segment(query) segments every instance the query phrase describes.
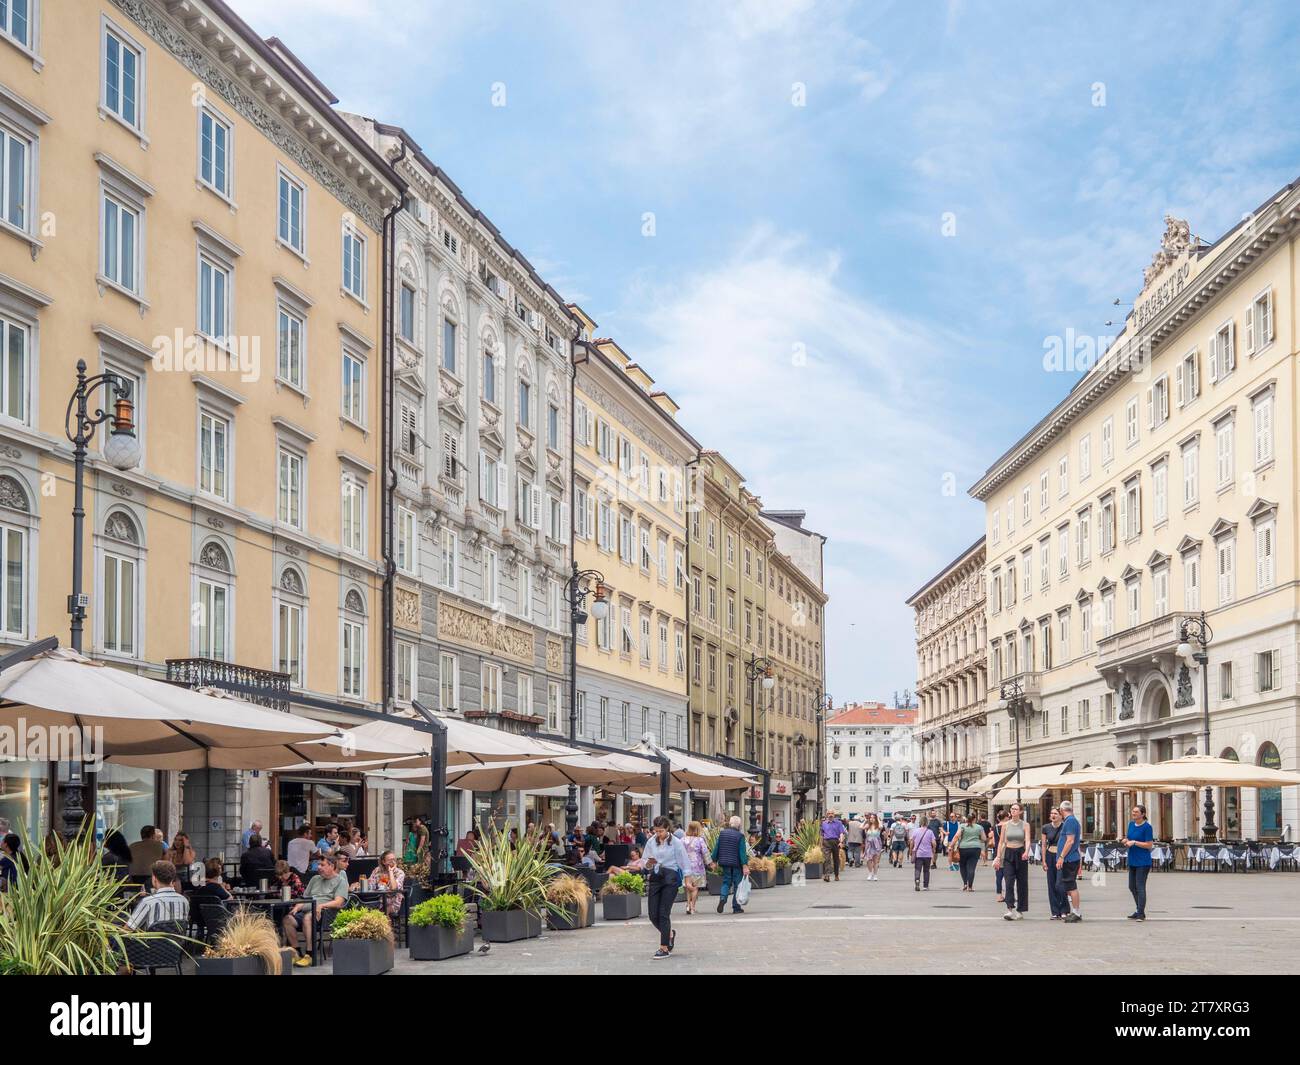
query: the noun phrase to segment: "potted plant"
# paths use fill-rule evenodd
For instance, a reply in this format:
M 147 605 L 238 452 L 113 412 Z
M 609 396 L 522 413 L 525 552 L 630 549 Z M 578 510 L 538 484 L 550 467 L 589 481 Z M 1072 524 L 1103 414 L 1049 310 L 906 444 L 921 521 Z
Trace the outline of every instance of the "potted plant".
M 480 925 L 484 940 L 491 942 L 507 942 L 540 936 L 542 927 L 542 915 L 560 908 L 547 898 L 547 885 L 557 872 L 552 862 L 549 845 L 535 830 L 530 830 L 511 845 L 508 833 L 479 825 L 479 842 L 467 857 L 471 867 L 475 893 L 479 900 Z
M 608 880 L 602 889 L 601 895 L 604 920 L 627 920 L 639 917 L 642 911 L 641 898 L 645 893 L 645 884 L 642 875 L 628 872 L 623 872 L 615 875 Z
M 550 880 L 547 889 L 547 899 L 559 908 L 548 913 L 549 926 L 554 930 L 573 930 L 594 925 L 595 910 L 594 899 L 586 879 L 569 875 L 562 875 Z
M 28 861 L 27 868 L 0 897 L 0 975 L 112 975 L 122 964 L 127 941 L 161 938 L 159 933 L 130 931 L 124 926 L 131 906 L 121 899 L 122 883 L 110 868 L 105 866 L 84 832 L 68 844 L 53 835 L 54 849 L 52 856 L 22 832 L 22 850 Z
M 749 859 L 749 876 L 754 889 L 765 889 L 775 886 L 776 872 L 776 866 L 772 859 L 754 856 Z
M 807 878 L 819 878 L 822 874 L 821 866 L 823 859 L 823 852 L 821 848 L 820 820 L 805 819 L 800 821 L 790 838 L 792 860 L 805 864 L 805 874 Z
M 275 927 L 267 916 L 242 907 L 232 916 L 214 942 L 196 961 L 198 975 L 282 975 L 285 971 L 284 956 Z
M 469 924 L 466 904 L 460 896 L 450 893 L 444 893 L 432 897 L 411 908 L 408 919 L 408 935 L 409 955 L 412 960 L 439 960 L 468 954 L 473 948 L 475 929 Z
M 780 886 L 790 885 L 792 876 L 790 858 L 784 854 L 773 855 L 772 860 L 776 872 L 775 885 Z
M 809 879 L 821 878 L 822 874 L 823 852 L 820 846 L 814 846 L 804 852 L 805 877 Z
M 331 926 L 330 934 L 333 945 L 333 971 L 335 975 L 379 975 L 392 969 L 394 964 L 394 938 L 391 924 L 386 914 L 374 909 L 355 907 L 339 910 Z
M 706 890 L 711 895 L 717 896 L 721 895 L 722 887 L 722 872 L 721 867 L 714 867 L 706 870 Z
M 412 908 L 435 895 L 435 889 L 429 882 L 430 861 L 427 855 L 424 859 L 417 861 L 400 863 L 405 875 L 405 881 L 410 887 L 409 904 Z

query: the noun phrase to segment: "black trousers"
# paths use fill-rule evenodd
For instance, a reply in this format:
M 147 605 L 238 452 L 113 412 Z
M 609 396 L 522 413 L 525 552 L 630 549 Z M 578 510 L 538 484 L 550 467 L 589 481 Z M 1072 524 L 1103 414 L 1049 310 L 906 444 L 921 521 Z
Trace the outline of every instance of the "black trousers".
M 925 888 L 929 887 L 931 864 L 933 860 L 933 855 L 928 857 L 918 857 L 914 858 L 914 870 L 915 880 L 917 884 L 921 884 L 923 877 Z
M 823 838 L 822 843 L 824 854 L 823 879 L 828 879 L 832 873 L 838 879 L 840 871 L 840 851 L 838 839 L 829 839 Z
M 982 852 L 982 848 L 978 847 L 959 848 L 961 876 L 964 884 L 969 887 L 973 887 L 975 874 Z
M 1138 867 L 1128 866 L 1128 885 L 1136 906 L 1136 912 L 1144 917 L 1147 900 L 1147 879 L 1151 870 L 1151 866 Z
M 671 947 L 671 911 L 678 889 L 675 877 L 660 878 L 654 877 L 648 881 L 647 904 L 649 920 L 660 933 L 660 944 L 666 948 Z
M 1058 880 L 1059 874 L 1055 865 L 1056 855 L 1050 852 L 1047 856 L 1046 873 L 1048 898 L 1050 911 L 1053 916 L 1063 916 L 1070 911 L 1069 902 L 1059 885 Z
M 1023 848 L 1008 848 L 1003 853 L 1003 867 L 1005 892 L 1004 899 L 1008 911 L 1016 909 L 1023 913 L 1029 910 L 1029 869 Z

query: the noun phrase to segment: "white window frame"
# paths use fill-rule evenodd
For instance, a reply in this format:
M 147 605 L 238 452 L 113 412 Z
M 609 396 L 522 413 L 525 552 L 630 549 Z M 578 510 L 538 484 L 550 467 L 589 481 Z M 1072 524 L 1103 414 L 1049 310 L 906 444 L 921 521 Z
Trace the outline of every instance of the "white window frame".
M 363 305 L 367 305 L 367 290 L 366 286 L 368 242 L 366 237 L 349 221 L 345 219 L 341 234 L 342 271 L 340 280 L 343 292 Z
M 306 259 L 307 219 L 307 184 L 282 165 L 277 165 L 276 212 L 276 242 L 299 258 Z M 363 294 L 354 293 L 358 299 L 364 300 Z M 286 208 L 286 189 L 288 194 L 287 213 Z
M 147 101 L 147 67 L 148 57 L 146 49 L 118 23 L 102 15 L 99 48 L 99 84 L 98 95 L 100 115 L 118 122 L 141 138 L 142 143 L 148 144 L 144 136 Z M 122 101 L 123 97 L 119 61 L 119 83 L 116 99 L 110 99 L 108 79 L 108 44 L 110 36 L 116 39 L 120 49 L 124 48 L 135 56 L 134 117 L 129 117 L 123 113 Z
M 226 202 L 233 205 L 234 173 L 234 126 L 228 118 L 205 100 L 197 109 L 197 149 L 196 174 L 198 183 Z M 212 140 L 211 173 L 204 175 L 204 138 L 205 122 L 213 128 Z M 224 134 L 224 182 L 218 181 L 217 168 L 217 130 Z

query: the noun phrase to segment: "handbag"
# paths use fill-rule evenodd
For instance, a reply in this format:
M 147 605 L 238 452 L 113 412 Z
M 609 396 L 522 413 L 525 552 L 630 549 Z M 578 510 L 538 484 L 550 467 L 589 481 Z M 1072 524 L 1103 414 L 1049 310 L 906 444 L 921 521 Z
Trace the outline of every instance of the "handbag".
M 752 886 L 749 875 L 744 875 L 736 889 L 734 897 L 736 905 L 743 907 L 748 903 Z

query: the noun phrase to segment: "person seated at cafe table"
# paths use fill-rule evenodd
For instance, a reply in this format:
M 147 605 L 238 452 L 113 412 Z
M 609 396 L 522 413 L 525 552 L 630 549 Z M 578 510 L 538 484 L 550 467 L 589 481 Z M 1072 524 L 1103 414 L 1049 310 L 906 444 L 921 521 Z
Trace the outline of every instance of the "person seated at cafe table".
M 360 881 L 358 886 L 363 890 L 393 893 L 384 896 L 384 907 L 389 915 L 395 915 L 401 912 L 403 900 L 402 893 L 404 888 L 405 874 L 398 863 L 395 853 L 389 849 L 382 853 L 376 867 L 369 877 Z
M 130 845 L 131 862 L 130 875 L 135 876 L 150 875 L 154 863 L 163 860 L 165 855 L 165 848 L 158 836 L 158 830 L 152 824 L 143 826 L 139 840 Z
M 317 841 L 316 850 L 322 855 L 334 853 L 339 847 L 341 842 L 339 826 L 335 823 L 331 823 L 327 828 L 322 838 Z
M 629 860 L 623 867 L 611 866 L 606 871 L 612 876 L 622 872 L 637 873 L 641 872 L 643 868 L 643 861 L 641 849 L 635 846 L 631 846 L 629 854 Z
M 312 831 L 309 824 L 304 823 L 299 829 L 296 837 L 289 842 L 286 849 L 286 857 L 289 863 L 299 874 L 306 875 L 309 870 L 316 851 L 316 846 L 312 838 Z
M 594 854 L 586 849 L 583 844 L 579 843 L 574 845 L 575 864 L 579 866 L 593 870 L 597 869 L 597 863 Z
M 257 887 L 261 879 L 269 880 L 273 875 L 276 861 L 271 850 L 263 845 L 262 838 L 255 834 L 250 837 L 250 846 L 241 857 L 239 869 L 241 879 L 245 887 Z
M 335 861 L 337 872 L 349 886 L 349 890 L 364 890 L 364 881 L 360 880 L 353 882 L 348 871 L 350 863 L 350 856 L 346 851 L 339 849 L 333 855 Z
M 154 861 L 150 871 L 153 893 L 143 895 L 127 919 L 126 927 L 135 930 L 149 930 L 160 924 L 173 922 L 186 923 L 189 916 L 189 901 L 176 890 L 177 875 L 175 866 L 167 860 Z
M 191 914 L 194 919 L 198 939 L 206 939 L 206 926 L 204 921 L 202 907 L 204 903 L 213 903 L 223 905 L 234 897 L 222 881 L 223 866 L 220 858 L 208 858 L 204 863 L 204 883 L 190 892 Z
M 471 828 L 467 830 L 465 837 L 458 842 L 456 853 L 461 856 L 465 856 L 473 851 L 479 842 L 479 838 L 477 830 Z
M 346 878 L 339 873 L 334 855 L 326 854 L 319 859 L 319 871 L 309 881 L 303 896 L 305 901 L 295 904 L 287 911 L 282 920 L 282 928 L 287 946 L 299 952 L 293 964 L 298 967 L 309 967 L 312 962 L 310 951 L 313 940 L 313 916 L 310 900 L 317 900 L 316 912 L 321 918 L 326 911 L 339 909 L 347 902 L 348 888 Z M 300 952 L 297 936 L 302 932 L 304 947 Z
M 291 865 L 286 860 L 279 860 L 275 862 L 271 887 L 279 892 L 287 885 L 290 890 L 290 898 L 298 898 L 303 895 L 304 889 L 302 881 Z

